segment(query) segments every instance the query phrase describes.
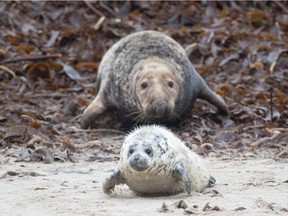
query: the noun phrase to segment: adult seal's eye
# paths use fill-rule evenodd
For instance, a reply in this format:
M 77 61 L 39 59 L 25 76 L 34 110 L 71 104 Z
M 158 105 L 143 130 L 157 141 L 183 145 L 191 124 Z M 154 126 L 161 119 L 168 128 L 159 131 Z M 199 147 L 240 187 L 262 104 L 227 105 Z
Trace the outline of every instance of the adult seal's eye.
M 147 82 L 143 82 L 142 84 L 141 82 L 141 89 L 143 89 L 143 90 L 147 88 L 148 87 L 148 83 Z
M 170 88 L 173 88 L 174 84 L 173 81 L 168 81 L 167 84 Z

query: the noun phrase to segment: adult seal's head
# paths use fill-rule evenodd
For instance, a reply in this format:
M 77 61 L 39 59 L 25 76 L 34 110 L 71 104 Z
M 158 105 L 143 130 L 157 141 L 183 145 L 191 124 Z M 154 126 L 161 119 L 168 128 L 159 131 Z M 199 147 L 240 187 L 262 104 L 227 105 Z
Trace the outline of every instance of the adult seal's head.
M 173 121 L 179 119 L 191 109 L 196 99 L 201 98 L 206 100 L 214 105 L 223 113 L 227 113 L 227 108 L 223 99 L 212 91 L 201 77 L 195 70 L 188 58 L 184 49 L 173 39 L 162 33 L 154 31 L 142 31 L 127 36 L 123 38 L 111 47 L 104 56 L 100 64 L 97 77 L 96 89 L 97 93 L 96 97 L 83 113 L 82 124 L 82 128 L 87 128 L 97 122 L 101 116 L 108 113 L 112 113 L 114 117 L 126 123 L 160 123 Z
M 168 119 L 172 119 L 178 116 L 176 109 L 175 109 L 180 92 L 181 84 L 183 80 L 173 65 L 164 60 L 155 57 L 153 58 L 149 58 L 141 61 L 134 67 L 137 72 L 135 78 L 135 94 L 139 103 L 139 109 L 135 119 L 136 121 L 138 116 L 138 118 L 143 121 L 147 120 Z

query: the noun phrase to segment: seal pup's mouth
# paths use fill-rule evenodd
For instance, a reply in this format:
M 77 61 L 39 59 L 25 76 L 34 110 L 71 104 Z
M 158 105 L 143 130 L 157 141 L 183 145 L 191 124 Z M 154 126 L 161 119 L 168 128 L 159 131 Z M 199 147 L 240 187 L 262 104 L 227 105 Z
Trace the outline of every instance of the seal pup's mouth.
M 130 166 L 136 171 L 140 172 L 146 170 L 149 166 L 148 167 L 148 163 L 147 159 L 144 158 L 139 155 L 134 155 L 136 156 L 131 157 L 129 161 Z

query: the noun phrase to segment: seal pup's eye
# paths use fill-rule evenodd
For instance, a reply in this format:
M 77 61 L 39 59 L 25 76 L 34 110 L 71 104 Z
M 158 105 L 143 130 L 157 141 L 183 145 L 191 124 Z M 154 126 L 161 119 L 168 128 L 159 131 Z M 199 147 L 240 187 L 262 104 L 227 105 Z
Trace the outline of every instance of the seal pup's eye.
M 148 87 L 148 83 L 146 82 L 142 82 L 141 84 L 141 88 L 144 89 L 146 89 Z
M 145 148 L 145 153 L 149 156 L 152 154 L 152 150 L 148 148 L 146 150 Z
M 168 81 L 167 84 L 170 88 L 173 88 L 174 84 L 173 81 Z
M 128 155 L 129 155 L 133 154 L 134 150 L 133 149 L 129 149 Z

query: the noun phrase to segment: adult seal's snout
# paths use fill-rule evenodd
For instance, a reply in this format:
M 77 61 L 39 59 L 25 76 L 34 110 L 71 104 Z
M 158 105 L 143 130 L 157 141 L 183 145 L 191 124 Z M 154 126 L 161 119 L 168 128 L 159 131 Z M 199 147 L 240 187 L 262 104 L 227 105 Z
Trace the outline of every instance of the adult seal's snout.
M 147 160 L 145 158 L 141 157 L 142 156 L 138 154 L 133 156 L 132 156 L 129 161 L 130 166 L 136 171 L 140 172 L 146 170 L 148 167 Z
M 153 118 L 161 118 L 167 116 L 168 116 L 172 109 L 171 106 L 169 106 L 168 102 L 162 99 L 158 99 L 158 100 L 153 101 L 151 105 L 148 109 L 147 111 L 148 115 L 149 115 Z

